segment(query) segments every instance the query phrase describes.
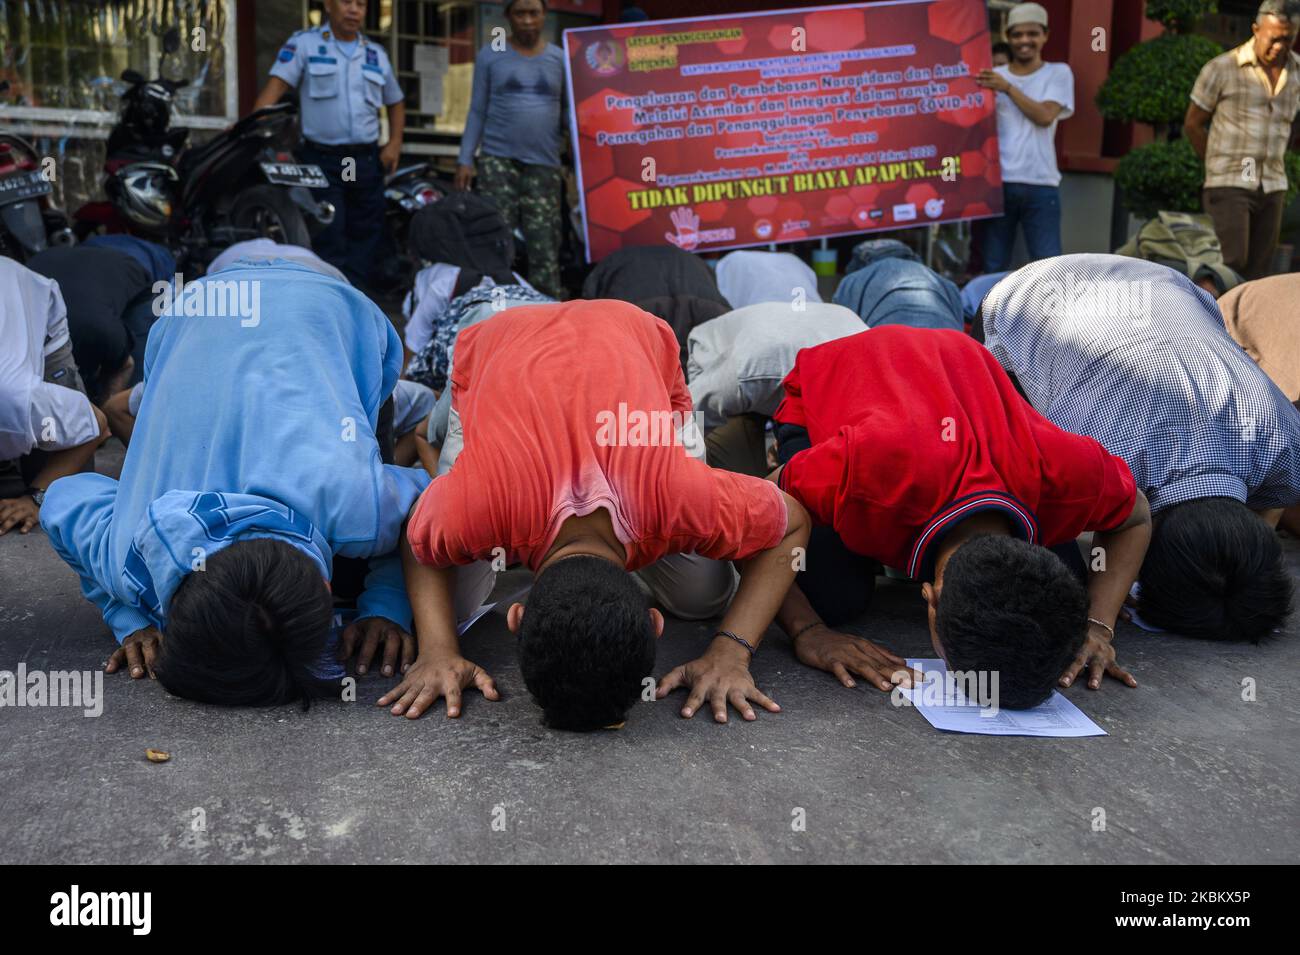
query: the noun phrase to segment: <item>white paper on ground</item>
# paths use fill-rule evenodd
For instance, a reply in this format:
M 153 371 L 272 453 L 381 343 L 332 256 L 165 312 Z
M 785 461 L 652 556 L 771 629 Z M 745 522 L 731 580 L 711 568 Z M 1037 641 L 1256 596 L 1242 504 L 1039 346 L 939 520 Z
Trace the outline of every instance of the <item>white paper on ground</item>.
M 508 607 L 528 593 L 531 587 L 525 587 L 499 601 L 485 603 L 473 612 L 468 618 L 457 625 L 457 636 L 463 636 L 475 623 L 499 604 Z
M 469 616 L 465 621 L 458 623 L 456 632 L 458 637 L 463 635 L 475 623 L 482 617 L 489 612 L 496 606 L 496 602 L 490 602 L 482 605 Z
M 1129 607 L 1130 618 L 1130 622 L 1142 630 L 1153 633 L 1163 633 L 1165 631 L 1144 621 L 1140 616 L 1137 608 Z M 1141 584 L 1135 581 L 1130 590 L 1130 596 L 1140 603 L 1141 589 Z
M 902 689 L 898 691 L 908 698 L 933 727 L 941 730 L 968 734 L 1073 738 L 1107 734 L 1057 690 L 1042 704 L 1029 710 L 997 710 L 993 716 L 980 715 L 990 710 L 971 704 L 937 702 L 935 698 L 941 696 L 946 668 L 942 660 L 909 658 L 906 662 L 909 666 L 926 674 L 927 684 L 910 690 Z

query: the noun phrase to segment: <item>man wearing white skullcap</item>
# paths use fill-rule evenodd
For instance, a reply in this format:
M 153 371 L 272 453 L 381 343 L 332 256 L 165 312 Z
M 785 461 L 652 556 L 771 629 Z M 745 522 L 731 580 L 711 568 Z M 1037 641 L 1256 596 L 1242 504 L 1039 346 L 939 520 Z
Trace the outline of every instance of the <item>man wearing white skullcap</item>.
M 1038 3 L 1020 3 L 1009 11 L 1005 36 L 1012 49 L 1011 63 L 978 73 L 978 84 L 996 92 L 996 109 L 1004 199 L 1003 217 L 989 220 L 981 227 L 985 273 L 1008 270 L 1018 226 L 1022 228 L 1031 261 L 1061 254 L 1059 185 L 1061 180 L 1055 157 L 1054 137 L 1058 121 L 1071 117 L 1074 105 L 1074 79 L 1068 64 L 1044 62 L 1041 55 L 1048 36 L 1048 12 Z

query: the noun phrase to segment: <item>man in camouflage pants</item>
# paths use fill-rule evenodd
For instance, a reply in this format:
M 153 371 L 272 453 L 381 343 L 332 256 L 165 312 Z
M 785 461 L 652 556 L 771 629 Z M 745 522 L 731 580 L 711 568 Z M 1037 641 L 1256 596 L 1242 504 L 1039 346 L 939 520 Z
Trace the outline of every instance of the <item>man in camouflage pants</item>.
M 495 200 L 508 227 L 518 226 L 524 234 L 527 250 L 529 282 L 539 291 L 558 299 L 562 298 L 559 271 L 559 253 L 561 238 L 561 168 L 528 164 L 515 160 L 480 154 L 479 161 L 479 192 Z
M 478 152 L 480 192 L 496 202 L 508 228 L 521 228 L 527 245 L 528 279 L 538 292 L 562 299 L 558 260 L 561 232 L 561 152 L 564 144 L 565 116 L 564 104 L 565 72 L 563 51 L 544 37 L 546 0 L 505 0 L 504 11 L 511 27 L 508 43 L 496 36 L 479 50 L 475 60 L 472 94 L 455 177 L 456 188 L 468 189 L 476 173 L 473 164 Z

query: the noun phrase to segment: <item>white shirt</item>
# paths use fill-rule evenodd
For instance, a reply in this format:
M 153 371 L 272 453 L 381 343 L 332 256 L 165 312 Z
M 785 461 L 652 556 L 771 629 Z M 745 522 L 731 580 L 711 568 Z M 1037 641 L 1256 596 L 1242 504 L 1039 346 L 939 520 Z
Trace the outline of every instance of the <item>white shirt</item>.
M 0 388 L 0 460 L 18 459 L 36 447 L 51 452 L 81 445 L 98 435 L 99 430 L 88 398 L 78 390 L 44 381 L 44 358 L 68 341 L 66 308 L 57 283 L 30 270 L 11 259 L 0 257 Z
M 996 97 L 996 111 L 1003 181 L 1035 185 L 1058 186 L 1061 178 L 1056 161 L 1054 138 L 1058 122 L 1071 116 L 1074 108 L 1074 78 L 1069 66 L 1064 63 L 1045 63 L 1032 74 L 1021 76 L 1012 73 L 1007 65 L 994 67 L 994 71 L 1005 78 L 1029 98 L 1038 102 L 1050 101 L 1061 104 L 1063 108 L 1052 123 L 1045 127 L 1037 125 L 1024 114 L 1007 93 L 997 92 Z
M 416 355 L 432 340 L 436 321 L 450 305 L 461 267 L 445 263 L 435 263 L 418 271 L 415 279 L 413 291 L 408 293 L 403 302 L 403 314 L 406 319 L 404 338 L 407 349 Z M 490 276 L 485 275 L 476 287 L 493 287 L 497 284 Z M 529 288 L 533 288 L 519 273 L 513 273 L 516 283 Z
M 794 368 L 798 352 L 842 337 L 866 332 L 862 319 L 849 308 L 832 303 L 808 302 L 797 312 L 788 300 L 748 305 L 702 323 L 691 330 L 688 340 L 689 352 L 686 371 L 693 407 L 701 414 L 701 425 L 706 431 L 721 425 L 730 417 L 748 412 L 772 416 L 784 395 L 782 383 Z
M 817 286 L 817 277 L 809 265 L 793 253 L 752 250 L 738 250 L 725 255 L 717 261 L 715 272 L 719 290 L 734 310 L 763 302 L 779 302 L 788 304 L 795 300 L 796 289 L 801 289 L 804 302 L 822 303 Z

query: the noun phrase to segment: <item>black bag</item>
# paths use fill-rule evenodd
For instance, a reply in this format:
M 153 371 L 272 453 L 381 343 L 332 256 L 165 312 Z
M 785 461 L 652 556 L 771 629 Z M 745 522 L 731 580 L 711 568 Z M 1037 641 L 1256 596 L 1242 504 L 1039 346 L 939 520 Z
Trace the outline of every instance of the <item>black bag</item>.
M 513 238 L 495 203 L 487 197 L 468 191 L 457 191 L 418 211 L 411 220 L 408 242 L 415 257 L 433 263 L 444 263 L 458 266 L 464 271 L 489 275 L 501 285 L 513 282 L 511 267 L 514 256 Z

